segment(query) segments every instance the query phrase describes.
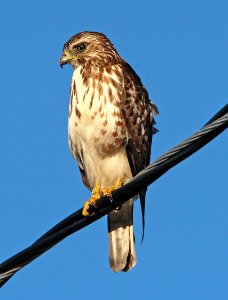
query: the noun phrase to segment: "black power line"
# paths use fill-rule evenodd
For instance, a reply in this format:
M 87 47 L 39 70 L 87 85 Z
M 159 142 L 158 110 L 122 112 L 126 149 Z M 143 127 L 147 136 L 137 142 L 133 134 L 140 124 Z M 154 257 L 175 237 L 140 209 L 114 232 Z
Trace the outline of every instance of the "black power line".
M 42 236 L 29 247 L 3 262 L 0 266 L 0 288 L 19 270 L 28 264 L 68 236 L 101 218 L 109 212 L 135 195 L 141 190 L 155 181 L 170 169 L 197 151 L 208 143 L 225 130 L 228 126 L 228 105 L 226 105 L 199 131 L 191 136 L 163 155 L 134 177 L 131 181 L 112 193 L 112 197 L 104 196 L 96 203 L 96 207 L 90 207 L 89 211 L 91 215 L 87 217 L 82 216 L 82 208 L 63 220 Z

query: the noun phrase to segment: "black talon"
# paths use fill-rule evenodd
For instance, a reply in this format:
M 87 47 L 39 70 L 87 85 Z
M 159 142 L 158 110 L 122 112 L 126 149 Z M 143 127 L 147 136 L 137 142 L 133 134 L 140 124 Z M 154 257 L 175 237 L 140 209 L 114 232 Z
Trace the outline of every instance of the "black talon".
M 113 199 L 112 194 L 108 195 L 104 195 L 108 197 L 108 202 L 109 200 L 110 204 L 113 204 Z
M 122 204 L 121 204 L 114 209 L 116 210 L 120 210 L 122 208 Z
M 98 214 L 99 210 L 99 207 L 94 203 L 89 203 L 89 208 L 87 209 L 88 215 L 85 216 L 87 217 L 91 217 Z

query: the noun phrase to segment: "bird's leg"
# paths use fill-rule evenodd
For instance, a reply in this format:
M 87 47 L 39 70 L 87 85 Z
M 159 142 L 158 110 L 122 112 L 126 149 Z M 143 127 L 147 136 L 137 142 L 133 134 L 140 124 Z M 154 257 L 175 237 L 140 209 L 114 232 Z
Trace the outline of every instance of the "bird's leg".
M 112 200 L 112 192 L 117 189 L 121 187 L 124 183 L 124 180 L 122 178 L 118 178 L 116 181 L 116 183 L 111 187 L 102 189 L 102 194 L 105 195 L 109 196 Z M 121 207 L 122 205 L 119 206 L 114 209 L 118 210 L 122 208 Z
M 90 205 L 92 205 L 96 204 L 96 201 L 101 198 L 101 193 L 100 184 L 96 184 L 96 185 L 93 190 L 92 193 L 92 194 L 89 200 L 84 203 L 84 206 L 82 211 L 82 215 L 84 216 L 88 216 L 89 214 L 88 210 L 89 210 Z
M 101 190 L 100 184 L 96 184 L 95 188 L 93 189 L 92 194 L 89 200 L 84 203 L 84 206 L 82 211 L 82 215 L 84 216 L 88 216 L 89 214 L 89 212 L 88 211 L 91 205 L 95 205 L 98 199 L 99 200 L 101 196 L 102 195 L 106 195 L 110 197 L 113 191 L 119 188 L 123 185 L 124 182 L 122 178 L 118 178 L 113 186 L 106 188 L 105 188 Z
M 111 193 L 115 190 L 121 187 L 124 183 L 123 179 L 122 178 L 118 178 L 116 181 L 116 182 L 112 187 L 106 188 L 105 188 L 101 190 L 103 195 L 111 196 Z

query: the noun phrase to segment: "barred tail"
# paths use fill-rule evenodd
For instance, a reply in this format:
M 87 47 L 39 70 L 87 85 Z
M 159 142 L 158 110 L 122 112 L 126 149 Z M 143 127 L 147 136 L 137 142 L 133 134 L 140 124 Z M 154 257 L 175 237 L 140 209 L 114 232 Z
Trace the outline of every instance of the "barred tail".
M 136 265 L 136 256 L 134 244 L 133 219 L 133 203 L 132 199 L 123 204 L 121 210 L 115 210 L 110 213 L 108 217 L 108 226 L 109 248 L 109 256 L 110 266 L 114 272 L 124 271 L 128 271 Z

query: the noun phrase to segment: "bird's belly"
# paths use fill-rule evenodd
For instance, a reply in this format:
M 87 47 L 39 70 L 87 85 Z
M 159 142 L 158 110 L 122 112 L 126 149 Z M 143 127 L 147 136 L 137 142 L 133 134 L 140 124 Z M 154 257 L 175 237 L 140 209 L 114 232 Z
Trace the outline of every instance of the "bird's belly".
M 132 176 L 125 149 L 124 147 L 121 147 L 116 150 L 111 152 L 108 155 L 102 156 L 97 153 L 96 149 L 92 148 L 85 147 L 83 155 L 85 171 L 86 172 L 86 176 L 91 187 L 94 188 L 97 183 L 101 184 L 101 188 L 105 188 L 113 186 L 117 180 L 117 179 L 121 178 L 125 182 L 129 180 Z
M 103 187 L 107 187 L 112 185 L 116 182 L 117 178 L 121 178 L 125 181 L 129 180 L 132 176 L 125 148 L 126 140 L 126 136 L 118 124 L 118 118 L 112 116 L 113 112 L 117 113 L 117 108 L 102 113 L 87 109 L 86 102 L 77 104 L 75 112 L 73 111 L 69 117 L 68 130 L 70 148 L 75 159 L 80 160 L 86 173 L 86 176 L 92 188 L 98 183 Z M 80 113 L 75 113 L 79 111 Z
M 110 97 L 110 87 L 107 85 L 102 85 L 102 93 L 101 90 L 101 82 L 88 81 L 88 86 L 84 83 L 80 68 L 75 70 L 72 80 L 70 105 L 69 110 L 69 115 L 68 132 L 70 148 L 74 157 L 86 172 L 86 176 L 92 188 L 98 183 L 105 187 L 114 184 L 117 178 L 122 177 L 127 180 L 132 177 L 127 157 L 125 148 L 127 141 L 126 125 L 123 118 L 118 102 L 117 89 L 112 89 L 112 97 Z

